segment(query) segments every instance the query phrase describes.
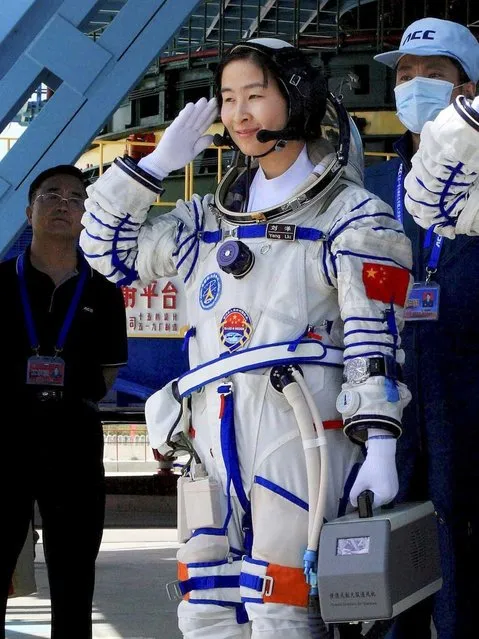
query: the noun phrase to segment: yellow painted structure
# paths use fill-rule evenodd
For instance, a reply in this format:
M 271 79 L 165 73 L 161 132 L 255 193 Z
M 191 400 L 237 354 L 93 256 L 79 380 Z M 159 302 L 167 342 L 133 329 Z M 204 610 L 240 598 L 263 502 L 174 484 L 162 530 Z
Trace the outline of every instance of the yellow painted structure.
M 351 111 L 350 115 L 366 119 L 366 124 L 362 132 L 364 135 L 373 136 L 391 136 L 398 137 L 405 133 L 406 129 L 398 119 L 395 112 L 391 111 Z
M 131 145 L 138 146 L 152 146 L 152 142 L 128 141 L 127 136 L 116 140 L 110 140 L 94 139 L 89 149 L 85 151 L 75 165 L 82 170 L 87 170 L 91 168 L 98 168 L 100 176 L 103 172 L 104 166 L 110 164 L 117 157 L 126 154 L 130 154 Z M 365 119 L 366 124 L 363 130 L 363 135 L 378 136 L 389 136 L 398 137 L 404 133 L 405 129 L 392 111 L 351 111 L 351 115 Z M 184 199 L 190 199 L 194 191 L 194 177 L 193 164 L 191 163 L 185 167 Z M 222 156 L 223 148 L 212 147 L 217 149 L 218 155 L 218 167 L 217 180 L 220 181 L 222 177 Z M 207 132 L 211 134 L 223 133 L 224 128 L 221 123 L 214 123 Z M 394 153 L 366 152 L 365 156 L 373 156 L 382 157 L 387 160 L 396 155 Z M 163 206 L 174 206 L 176 203 L 158 199 L 154 205 Z M 8 150 L 15 140 L 8 138 L 0 139 L 0 143 L 8 144 Z M 155 132 L 155 145 L 162 138 L 163 129 Z
M 131 143 L 137 146 L 151 146 L 152 142 L 129 142 L 126 135 L 124 138 L 116 140 L 103 140 L 97 139 L 93 141 L 90 149 L 83 154 L 76 164 L 82 170 L 92 167 L 100 167 L 100 173 L 101 175 L 103 165 L 111 163 L 118 155 L 128 154 Z M 406 130 L 397 118 L 395 112 L 391 111 L 353 111 L 349 114 L 366 120 L 366 124 L 362 132 L 364 135 L 373 136 L 390 136 L 397 137 L 403 134 Z M 223 132 L 223 126 L 219 123 L 214 123 L 207 132 L 213 135 Z M 155 139 L 156 143 L 161 139 L 162 129 L 155 132 Z

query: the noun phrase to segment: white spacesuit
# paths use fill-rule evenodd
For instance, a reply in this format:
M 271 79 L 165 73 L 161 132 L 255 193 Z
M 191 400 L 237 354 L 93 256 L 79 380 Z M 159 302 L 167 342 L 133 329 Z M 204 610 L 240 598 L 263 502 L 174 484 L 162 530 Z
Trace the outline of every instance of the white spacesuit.
M 435 120 L 426 124 L 422 131 L 419 149 L 412 159 L 412 169 L 405 179 L 406 196 L 405 203 L 408 210 L 420 226 L 428 229 L 432 227 L 436 233 L 452 239 L 456 234 L 479 235 L 479 210 L 478 206 L 479 190 L 478 174 L 479 170 L 479 99 L 475 98 L 472 103 L 463 96 L 458 96 L 455 101 L 438 115 Z
M 321 512 L 330 520 L 347 503 L 350 489 L 353 503 L 364 489 L 372 489 L 377 505 L 391 500 L 397 492 L 395 448 L 403 408 L 410 394 L 400 380 L 402 311 L 410 283 L 411 247 L 389 207 L 362 188 L 362 152 L 342 106 L 330 95 L 327 110 L 340 123 L 338 148 L 325 139 L 310 139 L 287 172 L 270 180 L 259 170 L 240 154 L 213 196 L 194 196 L 191 202 L 178 201 L 175 209 L 148 222 L 148 210 L 160 189 L 158 178 L 187 162 L 211 141 L 201 136 L 215 117 L 210 101 L 188 106 L 166 132 L 151 163 L 120 159 L 88 190 L 81 245 L 91 265 L 114 281 L 126 283 L 137 280 L 145 285 L 156 278 L 179 274 L 184 282 L 189 325 L 188 338 L 190 372 L 148 400 L 146 412 L 151 442 L 156 447 L 173 446 L 178 427 L 194 446 L 193 479 L 208 479 L 220 503 L 212 507 L 214 524 L 202 525 L 197 511 L 191 539 L 178 551 L 180 587 L 184 598 L 179 607 L 179 626 L 186 638 L 308 639 L 307 603 L 310 586 L 304 576 L 303 554 L 313 536 L 311 515 L 318 490 L 318 449 L 327 445 L 329 462 L 327 494 Z M 289 121 L 283 130 L 263 132 L 265 153 L 281 154 L 288 141 L 308 137 L 301 129 L 317 116 L 307 98 L 316 95 L 314 84 L 324 82 L 291 46 L 276 40 L 258 40 L 238 45 L 266 57 L 288 93 Z M 284 390 L 296 380 L 308 402 L 297 405 Z M 368 440 L 368 455 L 356 478 L 361 442 Z M 342 387 L 343 353 L 348 378 Z M 185 421 L 173 413 L 182 404 Z M 301 423 L 311 430 L 309 436 L 299 429 Z

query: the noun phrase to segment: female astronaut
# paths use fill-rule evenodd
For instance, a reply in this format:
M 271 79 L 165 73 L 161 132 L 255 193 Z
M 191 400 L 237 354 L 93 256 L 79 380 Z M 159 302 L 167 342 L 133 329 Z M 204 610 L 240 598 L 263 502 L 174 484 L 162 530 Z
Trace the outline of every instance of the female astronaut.
M 202 481 L 210 491 L 205 508 L 195 508 L 190 539 L 178 552 L 180 588 L 184 596 L 178 610 L 180 628 L 187 639 L 218 638 L 306 639 L 309 635 L 307 612 L 309 585 L 307 576 L 314 558 L 318 520 L 334 518 L 365 489 L 372 490 L 376 507 L 393 499 L 398 489 L 395 461 L 396 439 L 401 433 L 401 412 L 411 396 L 400 380 L 402 312 L 410 282 L 411 256 L 409 243 L 388 206 L 364 190 L 351 123 L 339 102 L 328 93 L 322 76 L 297 49 L 278 39 L 256 39 L 234 45 L 222 60 L 217 75 L 217 98 L 188 104 L 165 132 L 155 151 L 137 162 L 122 157 L 89 189 L 81 245 L 92 266 L 120 285 L 138 281 L 143 287 L 158 277 L 180 275 L 187 300 L 189 372 L 150 398 L 146 410 L 151 442 L 156 448 L 174 440 L 168 405 L 180 402 L 191 419 L 183 430 L 195 452 L 187 482 Z M 236 161 L 214 194 L 178 202 L 175 210 L 148 221 L 148 211 L 168 173 L 190 162 L 211 143 L 211 136 L 203 135 L 216 118 L 218 104 L 225 129 L 223 140 L 237 151 Z M 327 112 L 335 117 L 339 132 L 325 125 Z M 367 447 L 367 456 L 358 473 L 358 460 Z M 292 399 L 291 388 L 301 389 Z

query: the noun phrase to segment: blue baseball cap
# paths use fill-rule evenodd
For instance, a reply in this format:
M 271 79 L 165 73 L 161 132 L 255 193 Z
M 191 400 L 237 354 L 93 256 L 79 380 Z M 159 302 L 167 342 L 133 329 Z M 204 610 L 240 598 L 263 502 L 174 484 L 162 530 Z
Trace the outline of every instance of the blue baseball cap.
M 459 62 L 470 80 L 475 83 L 479 80 L 479 43 L 476 38 L 467 27 L 455 22 L 434 18 L 425 18 L 417 21 L 408 26 L 403 35 L 398 50 L 384 53 L 374 56 L 374 59 L 394 69 L 401 57 L 407 54 L 417 56 L 445 56 L 454 59 Z

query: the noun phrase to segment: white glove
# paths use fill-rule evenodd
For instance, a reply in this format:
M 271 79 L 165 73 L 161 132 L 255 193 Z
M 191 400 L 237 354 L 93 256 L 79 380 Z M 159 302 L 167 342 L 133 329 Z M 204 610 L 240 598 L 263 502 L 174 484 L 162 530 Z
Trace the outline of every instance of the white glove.
M 216 98 L 207 101 L 206 98 L 201 98 L 195 103 L 190 102 L 182 110 L 172 123 L 168 126 L 154 151 L 140 160 L 138 166 L 160 180 L 164 179 L 169 173 L 185 166 L 212 143 L 213 135 L 202 135 L 217 118 L 218 110 Z
M 399 485 L 395 459 L 396 451 L 396 439 L 387 432 L 381 429 L 368 429 L 367 456 L 360 469 L 350 493 L 350 500 L 353 506 L 357 506 L 357 497 L 365 490 L 371 490 L 374 494 L 374 507 L 378 507 L 393 500 L 399 490 Z

